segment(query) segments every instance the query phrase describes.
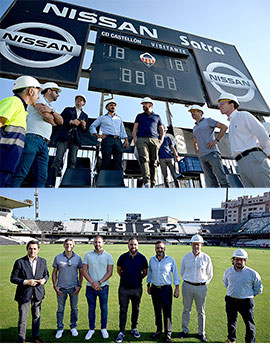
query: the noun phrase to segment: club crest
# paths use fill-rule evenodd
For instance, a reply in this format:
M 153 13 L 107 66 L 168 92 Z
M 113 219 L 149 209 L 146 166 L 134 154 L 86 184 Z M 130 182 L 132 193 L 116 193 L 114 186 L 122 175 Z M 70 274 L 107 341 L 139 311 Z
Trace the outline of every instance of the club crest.
M 153 56 L 149 53 L 144 53 L 140 55 L 140 58 L 143 63 L 149 68 L 155 64 L 156 60 L 154 56 Z

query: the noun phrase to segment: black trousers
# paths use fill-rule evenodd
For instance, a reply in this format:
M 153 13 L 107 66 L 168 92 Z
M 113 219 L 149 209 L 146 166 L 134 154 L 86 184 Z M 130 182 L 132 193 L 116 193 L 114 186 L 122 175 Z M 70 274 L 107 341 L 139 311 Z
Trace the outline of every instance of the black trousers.
M 120 328 L 120 332 L 125 333 L 125 329 L 127 318 L 127 314 L 129 302 L 131 300 L 132 307 L 131 320 L 131 329 L 137 328 L 136 327 L 138 322 L 139 312 L 139 307 L 141 299 L 142 293 L 142 288 L 138 288 L 128 289 L 123 287 L 119 287 L 118 296 L 119 294 L 119 301 L 120 309 L 119 318 Z
M 111 169 L 111 156 L 113 156 L 113 169 L 116 170 L 122 170 L 122 163 L 123 145 L 120 139 L 107 136 L 107 137 L 103 139 L 101 144 L 102 162 L 102 169 Z
M 225 297 L 228 328 L 228 339 L 231 341 L 236 341 L 236 334 L 237 324 L 238 312 L 240 313 L 244 321 L 246 328 L 245 343 L 255 343 L 256 339 L 256 332 L 254 318 L 254 310 L 255 306 L 253 298 L 239 299 L 230 297 L 229 295 Z
M 153 285 L 152 284 L 151 289 L 152 300 L 153 304 L 155 313 L 155 319 L 156 323 L 157 331 L 162 332 L 162 311 L 163 313 L 165 334 L 167 339 L 171 339 L 172 327 L 172 315 L 171 317 L 172 309 L 172 289 L 171 285 L 164 286 L 162 287 L 157 287 Z

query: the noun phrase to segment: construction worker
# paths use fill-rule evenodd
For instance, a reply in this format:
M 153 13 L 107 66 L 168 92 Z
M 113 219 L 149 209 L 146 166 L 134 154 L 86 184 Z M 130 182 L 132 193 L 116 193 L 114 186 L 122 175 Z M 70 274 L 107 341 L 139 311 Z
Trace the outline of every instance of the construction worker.
M 10 182 L 11 176 L 17 169 L 23 151 L 26 127 L 27 105 L 35 105 L 39 97 L 39 92 L 41 88 L 40 83 L 34 78 L 30 76 L 22 76 L 16 79 L 12 90 L 15 95 L 4 99 L 0 102 L 0 153 L 1 157 L 0 162 L 0 187 L 9 186 Z

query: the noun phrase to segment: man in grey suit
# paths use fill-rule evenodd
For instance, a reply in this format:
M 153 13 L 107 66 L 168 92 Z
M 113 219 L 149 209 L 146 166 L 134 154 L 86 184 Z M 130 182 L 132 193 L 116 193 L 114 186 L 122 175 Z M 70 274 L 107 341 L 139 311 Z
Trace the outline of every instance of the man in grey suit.
M 47 263 L 45 259 L 38 257 L 40 247 L 38 241 L 32 240 L 27 243 L 26 249 L 28 253 L 26 256 L 15 261 L 10 279 L 11 283 L 17 284 L 15 299 L 18 303 L 19 314 L 18 329 L 18 342 L 25 343 L 27 320 L 28 314 L 30 305 L 31 305 L 32 321 L 32 335 L 34 343 L 40 343 L 43 341 L 39 338 L 40 316 L 41 304 L 45 294 L 44 284 L 48 281 L 49 275 L 47 268 Z

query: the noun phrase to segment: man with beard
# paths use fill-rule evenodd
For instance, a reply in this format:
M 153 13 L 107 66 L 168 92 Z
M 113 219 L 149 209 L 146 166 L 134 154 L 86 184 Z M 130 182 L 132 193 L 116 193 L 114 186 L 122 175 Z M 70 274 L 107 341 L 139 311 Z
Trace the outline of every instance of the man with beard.
M 184 309 L 182 315 L 182 331 L 179 335 L 179 338 L 187 338 L 189 330 L 188 328 L 193 300 L 195 301 L 198 317 L 198 338 L 203 342 L 208 342 L 207 338 L 205 334 L 205 312 L 207 289 L 207 285 L 211 280 L 213 276 L 213 269 L 211 259 L 207 254 L 201 252 L 204 240 L 200 235 L 196 234 L 191 238 L 192 250 L 193 251 L 183 256 L 180 271 L 183 280 L 182 289 L 183 303 Z
M 61 91 L 57 84 L 53 82 L 48 82 L 44 84 L 42 92 L 41 93 L 43 97 L 38 100 L 35 106 L 32 105 L 28 106 L 27 127 L 25 141 L 25 145 L 19 167 L 12 179 L 12 187 L 20 187 L 27 175 L 32 167 L 34 175 L 33 186 L 36 187 L 45 187 L 48 174 L 49 152 L 48 144 L 49 144 L 52 131 L 52 127 L 63 124 L 63 119 L 52 107 L 51 103 L 57 100 Z
M 254 310 L 255 306 L 254 301 L 255 296 L 262 293 L 263 288 L 260 275 L 254 270 L 246 266 L 248 255 L 246 251 L 242 249 L 236 249 L 232 256 L 232 261 L 233 267 L 227 269 L 224 274 L 223 279 L 224 286 L 227 288 L 227 294 L 225 298 L 228 328 L 228 336 L 226 342 L 229 343 L 236 343 L 236 333 L 238 312 L 240 313 L 244 321 L 246 328 L 246 332 L 245 339 L 246 343 L 256 343 L 256 332 L 254 318 Z
M 88 306 L 89 330 L 85 337 L 86 340 L 90 340 L 95 332 L 95 317 L 96 303 L 97 295 L 99 298 L 101 313 L 101 333 L 103 338 L 106 339 L 109 337 L 106 327 L 107 327 L 108 305 L 109 282 L 108 279 L 112 276 L 113 270 L 113 259 L 111 255 L 104 250 L 104 239 L 100 236 L 96 236 L 94 240 L 94 250 L 88 253 L 84 257 L 83 262 L 82 275 L 87 279 L 86 295 Z
M 138 151 L 140 164 L 143 177 L 143 183 L 145 188 L 155 187 L 156 181 L 156 176 L 158 156 L 158 152 L 160 147 L 163 142 L 164 136 L 164 130 L 161 119 L 159 115 L 154 113 L 152 109 L 153 107 L 153 102 L 151 98 L 145 97 L 141 102 L 144 112 L 137 115 L 135 121 L 133 131 L 133 139 Z
M 163 310 L 164 321 L 164 325 L 166 340 L 167 343 L 171 343 L 172 325 L 172 275 L 175 286 L 174 297 L 179 298 L 179 288 L 180 280 L 175 259 L 165 254 L 165 244 L 160 241 L 156 241 L 155 247 L 156 255 L 151 258 L 149 262 L 149 271 L 147 279 L 147 292 L 151 295 L 155 313 L 155 320 L 157 329 L 152 337 L 155 339 L 159 337 L 162 333 L 162 312 Z
M 139 314 L 139 309 L 142 293 L 142 280 L 147 275 L 148 267 L 148 263 L 146 257 L 140 253 L 138 251 L 139 244 L 136 238 L 130 238 L 128 244 L 129 251 L 120 256 L 117 263 L 117 272 L 120 277 L 120 284 L 118 293 L 120 309 L 119 317 L 120 327 L 120 331 L 116 339 L 116 343 L 121 343 L 125 335 L 125 327 L 127 319 L 127 313 L 130 299 L 132 304 L 131 327 L 131 334 L 136 338 L 140 338 L 140 334 L 137 329 L 138 318 Z

